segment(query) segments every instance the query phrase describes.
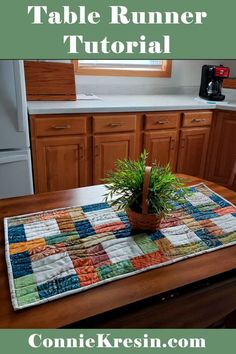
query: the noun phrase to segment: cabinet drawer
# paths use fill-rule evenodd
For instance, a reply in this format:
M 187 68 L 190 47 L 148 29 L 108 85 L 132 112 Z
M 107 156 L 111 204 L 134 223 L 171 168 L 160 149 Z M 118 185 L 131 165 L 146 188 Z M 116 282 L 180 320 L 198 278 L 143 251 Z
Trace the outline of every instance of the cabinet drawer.
M 207 126 L 211 125 L 212 117 L 212 112 L 206 111 L 204 112 L 185 112 L 183 115 L 183 121 L 182 126 L 185 127 L 205 126 Z
M 121 114 L 123 115 L 98 115 L 93 117 L 93 129 L 94 133 L 119 132 L 128 131 L 134 131 L 136 128 L 136 115 L 130 114 L 125 115 Z
M 171 113 L 167 112 L 169 113 L 161 113 L 145 114 L 145 128 L 146 130 L 157 129 L 163 129 L 178 128 L 179 125 L 180 115 L 179 113 Z
M 57 116 L 55 117 L 37 117 L 33 118 L 34 120 L 34 127 L 36 136 L 52 136 L 67 135 L 86 134 L 86 117 L 73 117 Z

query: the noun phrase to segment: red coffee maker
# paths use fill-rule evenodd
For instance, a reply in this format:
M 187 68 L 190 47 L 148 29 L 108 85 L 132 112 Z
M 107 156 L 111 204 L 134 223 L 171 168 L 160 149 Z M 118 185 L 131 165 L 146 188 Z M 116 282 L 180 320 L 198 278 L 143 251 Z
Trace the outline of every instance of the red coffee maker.
M 202 68 L 201 84 L 200 87 L 199 96 L 204 99 L 212 101 L 222 101 L 225 99 L 225 95 L 222 94 L 222 90 L 223 82 L 224 79 L 229 77 L 230 69 L 221 65 L 220 66 L 210 65 L 204 65 Z

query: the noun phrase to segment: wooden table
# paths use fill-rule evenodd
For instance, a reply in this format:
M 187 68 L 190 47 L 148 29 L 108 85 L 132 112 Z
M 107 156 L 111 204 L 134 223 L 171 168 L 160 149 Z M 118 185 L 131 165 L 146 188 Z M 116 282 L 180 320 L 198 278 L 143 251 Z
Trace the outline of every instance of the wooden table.
M 0 200 L 0 328 L 56 328 L 68 326 L 87 327 L 116 327 L 120 328 L 135 327 L 154 327 L 159 328 L 176 327 L 207 327 L 229 313 L 236 309 L 236 277 L 235 273 L 236 263 L 236 245 L 182 261 L 178 263 L 112 282 L 86 291 L 44 304 L 15 312 L 12 307 L 9 292 L 7 272 L 4 253 L 4 242 L 3 217 L 51 209 L 53 208 L 100 202 L 105 191 L 103 186 L 92 186 L 94 187 L 83 188 L 10 199 Z M 204 181 L 209 187 L 230 201 L 236 204 L 236 193 L 213 183 Z M 189 185 L 201 182 L 199 178 L 189 177 Z

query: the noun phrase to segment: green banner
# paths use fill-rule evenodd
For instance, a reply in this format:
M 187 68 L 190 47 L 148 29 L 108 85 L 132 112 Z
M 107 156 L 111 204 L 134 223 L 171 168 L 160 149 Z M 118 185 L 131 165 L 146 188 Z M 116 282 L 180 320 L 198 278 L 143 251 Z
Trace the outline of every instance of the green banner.
M 136 329 L 130 330 L 111 330 L 107 329 L 93 330 L 85 330 L 81 329 L 73 330 L 47 330 L 36 329 L 32 330 L 0 330 L 1 352 L 6 354 L 11 353 L 24 354 L 31 353 L 35 353 L 39 354 L 43 353 L 66 352 L 72 352 L 87 353 L 93 350 L 97 353 L 119 353 L 126 352 L 147 353 L 154 353 L 158 352 L 167 354 L 172 353 L 195 353 L 220 354 L 225 353 L 230 354 L 235 352 L 235 330 L 188 330 L 190 329 L 176 330 L 172 329 L 168 330 L 140 330 Z
M 8 0 L 1 3 L 0 18 L 0 59 L 27 59 L 67 59 L 71 58 L 92 59 L 116 58 L 121 59 L 208 59 L 219 58 L 232 59 L 236 57 L 236 47 L 234 41 L 236 4 L 235 0 L 225 0 L 221 2 L 209 0 L 149 0 L 145 1 L 141 0 L 70 0 L 64 1 L 52 0 L 48 1 L 36 0 Z

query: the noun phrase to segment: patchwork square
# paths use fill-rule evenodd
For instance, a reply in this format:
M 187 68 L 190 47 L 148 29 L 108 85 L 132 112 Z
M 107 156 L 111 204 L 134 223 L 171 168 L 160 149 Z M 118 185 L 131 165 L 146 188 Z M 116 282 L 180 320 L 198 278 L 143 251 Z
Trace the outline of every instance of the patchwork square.
M 207 196 L 200 192 L 195 191 L 195 193 L 193 193 L 189 196 L 186 198 L 192 205 L 197 207 L 198 206 L 205 204 L 213 204 L 212 200 Z
M 145 254 L 154 252 L 158 250 L 158 244 L 151 240 L 147 234 L 139 234 L 141 235 L 137 235 L 133 238 L 135 242 L 142 251 Z
M 92 235 L 95 234 L 95 231 L 92 226 L 89 220 L 85 219 L 80 221 L 75 222 L 75 226 L 80 238 L 84 238 Z
M 38 285 L 44 283 L 48 282 L 48 281 L 66 277 L 70 275 L 75 275 L 76 273 L 72 262 L 70 258 L 66 252 L 65 253 L 61 253 L 52 255 L 32 262 L 32 266 L 36 279 L 36 281 Z
M 26 237 L 27 240 L 31 240 L 36 238 L 40 238 L 44 237 L 44 238 L 58 234 L 60 234 L 60 230 L 56 220 L 54 219 L 49 219 L 44 221 L 38 222 L 34 222 L 26 224 L 24 226 Z
M 233 232 L 235 231 L 235 225 L 236 219 L 233 215 L 229 214 L 221 216 L 219 216 L 210 220 L 226 233 Z
M 129 259 L 130 259 L 143 254 L 142 250 L 140 249 L 132 238 L 121 238 L 123 239 L 118 239 L 107 241 L 102 242 L 102 245 L 104 249 L 112 263 L 115 263 Z
M 116 213 L 110 208 L 106 208 L 104 209 L 98 210 L 90 212 L 86 212 L 85 215 L 89 221 L 96 233 L 113 231 L 122 229 L 125 227 L 124 225 Z
M 19 224 L 21 225 L 10 226 L 8 229 L 8 237 L 9 243 L 15 243 L 22 242 L 26 241 L 26 236 L 24 226 L 23 224 Z
M 98 273 L 99 277 L 101 280 L 105 280 L 111 278 L 125 274 L 131 273 L 131 272 L 135 271 L 135 269 L 132 264 L 130 260 L 124 260 L 111 265 L 105 265 L 98 268 Z
M 165 236 L 174 246 L 178 246 L 190 243 L 199 242 L 200 242 L 200 240 L 198 236 L 193 232 L 185 225 L 179 225 L 181 226 L 177 226 L 170 228 L 162 229 L 162 232 Z
M 107 253 L 105 251 L 102 245 L 103 244 L 98 244 L 93 247 L 92 247 L 87 250 L 88 258 L 89 256 L 91 260 L 93 265 L 97 267 L 101 266 L 102 265 L 109 264 L 111 263 Z
M 115 280 L 137 274 L 146 270 L 163 266 L 224 247 L 236 245 L 236 207 L 202 184 L 190 187 L 191 195 L 182 203 L 173 203 L 175 210 L 161 221 L 160 229 L 155 232 L 139 233 L 131 228 L 126 212 L 118 209 L 105 202 L 89 205 L 72 207 L 6 218 L 4 222 L 5 228 L 5 237 L 6 257 L 11 293 L 12 303 L 15 310 L 39 304 Z
M 59 295 L 64 292 L 69 292 L 76 289 L 80 288 L 80 286 L 79 279 L 77 275 L 68 275 L 68 276 L 61 278 L 57 278 L 37 286 L 38 290 L 38 293 L 41 300 L 45 299 Z
M 27 251 L 19 253 L 15 254 L 14 254 L 10 256 L 11 267 L 14 279 L 25 276 L 26 275 L 32 274 L 33 272 L 32 266 L 30 258 L 28 251 Z

